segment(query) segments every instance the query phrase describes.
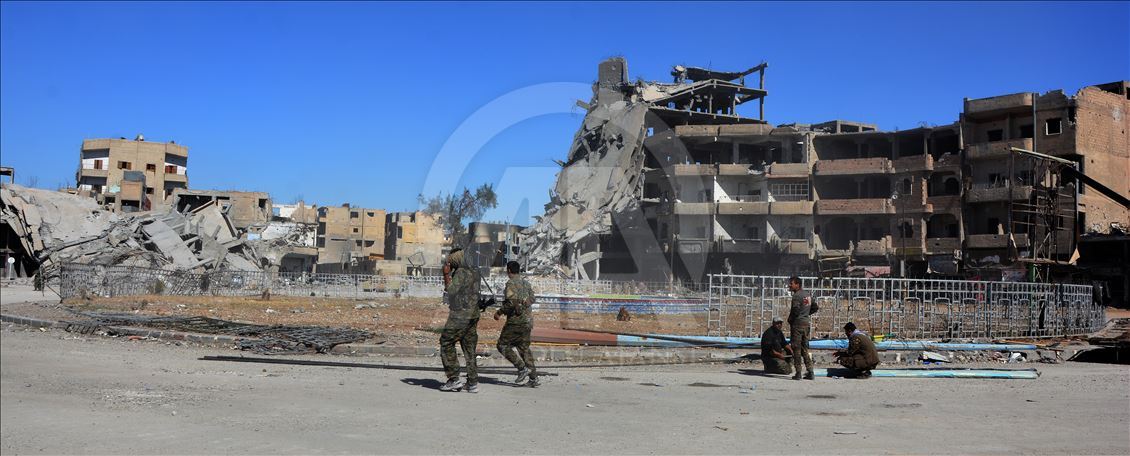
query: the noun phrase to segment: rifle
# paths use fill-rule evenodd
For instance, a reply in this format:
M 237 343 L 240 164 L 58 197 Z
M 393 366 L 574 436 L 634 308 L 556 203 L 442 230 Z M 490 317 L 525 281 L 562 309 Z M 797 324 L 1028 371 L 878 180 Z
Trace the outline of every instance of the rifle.
M 480 275 L 480 279 L 490 293 L 490 297 L 485 299 L 480 295 L 478 302 L 479 307 L 480 311 L 484 311 L 488 308 L 492 306 L 497 305 L 497 301 L 495 297 L 495 293 L 486 279 L 487 278 Z

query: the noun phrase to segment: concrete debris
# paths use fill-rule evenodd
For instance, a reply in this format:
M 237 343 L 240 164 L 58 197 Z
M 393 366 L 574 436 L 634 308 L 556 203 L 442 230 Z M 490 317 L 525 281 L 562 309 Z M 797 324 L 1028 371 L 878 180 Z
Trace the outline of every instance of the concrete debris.
M 258 271 L 260 260 L 253 249 L 247 248 L 225 213 L 214 202 L 183 213 L 166 206 L 151 211 L 119 214 L 105 209 L 92 198 L 5 183 L 0 190 L 0 219 L 13 233 L 23 251 L 18 253 L 32 259 L 48 279 L 57 273 L 57 267 L 64 263 L 132 266 L 194 271 L 223 270 Z

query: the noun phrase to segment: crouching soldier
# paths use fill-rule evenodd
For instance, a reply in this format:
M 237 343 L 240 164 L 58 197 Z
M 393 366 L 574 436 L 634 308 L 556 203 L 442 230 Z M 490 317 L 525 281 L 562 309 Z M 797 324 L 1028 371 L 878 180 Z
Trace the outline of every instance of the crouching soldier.
M 479 304 L 480 276 L 477 270 L 466 263 L 463 251 L 455 250 L 447 258 L 447 268 L 451 271 L 446 290 L 449 314 L 440 338 L 441 357 L 447 380 L 445 384 L 440 387 L 440 391 L 458 391 L 465 387 L 467 392 L 478 393 L 477 363 L 476 359 L 477 327 L 481 311 Z M 466 361 L 467 368 L 466 383 L 460 379 L 460 366 L 455 348 L 456 342 L 460 345 Z
M 781 317 L 774 317 L 771 326 L 765 330 L 761 337 L 761 347 L 762 351 L 761 358 L 766 373 L 789 375 L 793 372 L 791 364 L 791 360 L 793 355 L 792 349 L 786 342 L 784 334 L 782 330 L 784 321 Z
M 526 386 L 535 387 L 539 385 L 533 356 L 530 350 L 530 337 L 533 321 L 531 313 L 534 293 L 528 281 L 520 275 L 520 265 L 512 260 L 506 265 L 509 279 L 504 292 L 505 299 L 500 309 L 495 312 L 494 319 L 498 320 L 502 315 L 506 315 L 507 319 L 498 339 L 497 350 L 519 370 L 515 380 L 515 384 L 521 384 L 527 380 Z
M 872 370 L 880 364 L 876 348 L 870 337 L 862 331 L 857 329 L 855 323 L 849 322 L 843 328 L 849 339 L 847 350 L 834 353 L 838 363 L 847 368 L 852 369 L 858 378 L 869 378 Z

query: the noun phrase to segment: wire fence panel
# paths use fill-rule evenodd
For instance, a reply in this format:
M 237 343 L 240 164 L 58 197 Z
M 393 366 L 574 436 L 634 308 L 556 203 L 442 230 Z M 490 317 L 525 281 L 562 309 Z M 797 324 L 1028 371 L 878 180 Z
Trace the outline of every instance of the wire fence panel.
M 930 339 L 955 338 L 1024 338 L 1084 335 L 1098 330 L 1105 322 L 1105 311 L 1093 298 L 1092 287 L 1088 285 L 912 279 L 845 278 L 808 278 L 801 278 L 802 287 L 810 292 L 820 311 L 811 317 L 815 334 L 841 336 L 844 323 L 851 322 L 872 334 L 890 334 L 905 338 Z M 707 335 L 757 338 L 771 323 L 773 316 L 787 317 L 791 300 L 787 287 L 788 278 L 779 276 L 720 275 L 710 275 L 708 282 Z

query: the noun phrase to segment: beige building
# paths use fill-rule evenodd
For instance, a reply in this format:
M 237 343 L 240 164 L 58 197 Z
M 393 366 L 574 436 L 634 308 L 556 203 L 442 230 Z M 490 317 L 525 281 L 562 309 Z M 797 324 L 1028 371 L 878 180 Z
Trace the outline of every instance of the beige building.
M 120 211 L 145 210 L 164 203 L 174 190 L 188 188 L 187 166 L 188 148 L 170 141 L 166 143 L 145 141 L 140 134 L 135 140 L 119 139 L 85 139 L 81 147 L 79 168 L 76 174 L 76 185 L 80 191 L 88 191 L 105 203 Z M 129 171 L 134 171 L 129 179 L 124 179 Z M 131 182 L 123 187 L 123 181 Z
M 316 243 L 319 264 L 351 263 L 357 260 L 379 260 L 385 257 L 385 229 L 386 211 L 382 209 L 370 209 L 351 207 L 347 204 L 336 207 L 319 207 Z
M 407 267 L 422 268 L 441 268 L 445 249 L 450 244 L 434 217 L 419 211 L 415 212 L 397 212 L 388 214 L 386 225 L 388 235 L 385 244 L 385 259 L 406 263 Z
M 179 212 L 187 212 L 214 201 L 220 205 L 221 209 L 228 217 L 235 229 L 245 230 L 253 226 L 264 226 L 271 220 L 272 212 L 272 204 L 269 194 L 261 192 L 202 190 L 193 190 L 179 189 L 174 192 L 170 201 Z

